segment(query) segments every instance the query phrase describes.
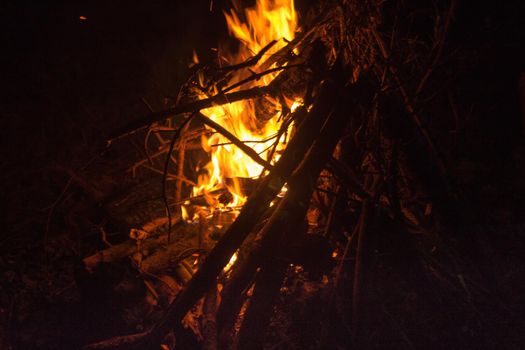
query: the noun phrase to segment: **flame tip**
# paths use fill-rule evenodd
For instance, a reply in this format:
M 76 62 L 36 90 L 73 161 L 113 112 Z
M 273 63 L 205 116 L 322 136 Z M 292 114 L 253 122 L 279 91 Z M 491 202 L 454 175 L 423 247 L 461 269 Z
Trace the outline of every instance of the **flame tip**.
M 260 72 L 267 59 L 284 47 L 292 40 L 297 30 L 297 15 L 293 0 L 256 0 L 254 7 L 241 9 L 241 2 L 234 0 L 232 9 L 223 13 L 230 35 L 237 39 L 240 45 L 237 53 L 221 55 L 224 62 L 244 62 L 265 49 L 264 54 L 260 61 L 247 69 L 237 71 L 228 84 L 235 84 L 252 74 Z M 249 100 L 233 102 L 220 106 L 215 105 L 202 111 L 203 114 L 225 128 L 240 140 L 256 140 L 249 143 L 250 147 L 263 158 L 273 163 L 277 161 L 286 144 L 286 137 L 277 139 L 270 136 L 278 134 L 282 123 L 280 116 L 283 107 L 277 99 L 265 98 L 265 113 L 270 116 L 258 117 L 255 103 Z M 205 173 L 198 176 L 197 184 L 192 191 L 192 195 L 202 195 L 217 208 L 224 205 L 207 194 L 220 188 L 227 188 L 233 198 L 226 206 L 230 208 L 241 207 L 246 200 L 239 178 L 257 178 L 263 175 L 264 168 L 255 162 L 221 134 L 214 133 L 208 136 L 202 135 L 201 142 L 203 149 L 211 155 L 211 161 L 204 167 Z M 256 81 L 251 82 L 251 86 L 258 84 L 268 85 L 280 73 L 276 72 L 264 76 Z M 289 101 L 285 103 L 290 109 L 301 102 Z M 193 62 L 198 63 L 198 55 L 194 52 Z M 226 184 L 226 178 L 233 179 L 231 184 Z M 204 83 L 204 76 L 199 76 L 199 82 Z M 276 42 L 265 50 L 272 41 Z M 200 98 L 207 98 L 202 92 Z M 276 66 L 271 64 L 266 70 Z

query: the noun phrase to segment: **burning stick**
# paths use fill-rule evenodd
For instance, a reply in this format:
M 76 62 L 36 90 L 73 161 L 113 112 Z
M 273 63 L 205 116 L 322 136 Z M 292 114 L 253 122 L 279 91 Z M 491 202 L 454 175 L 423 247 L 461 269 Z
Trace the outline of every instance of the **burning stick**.
M 277 40 L 272 40 L 271 42 L 267 44 L 264 48 L 259 51 L 259 53 L 252 57 L 241 63 L 224 67 L 220 68 L 221 73 L 222 72 L 229 72 L 256 65 L 260 60 L 277 42 Z
M 175 142 L 184 131 L 187 127 L 193 118 L 193 114 L 185 119 L 176 131 L 172 137 L 167 156 L 165 161 L 162 182 L 162 195 L 166 211 L 168 218 L 168 236 L 167 234 L 168 244 L 170 241 L 170 236 L 172 227 L 171 216 L 171 212 L 168 200 L 166 182 L 168 174 L 168 169 Z M 184 149 L 179 151 L 184 152 Z
M 217 131 L 227 138 L 235 145 L 241 149 L 242 151 L 256 162 L 261 165 L 266 169 L 270 170 L 274 167 L 270 163 L 260 157 L 253 149 L 246 145 L 222 126 L 210 119 L 200 113 L 196 114 L 196 119 L 209 126 Z
M 180 180 L 184 178 L 184 165 L 186 146 L 186 133 L 191 123 L 187 123 L 181 130 L 181 139 L 179 145 L 179 156 L 177 160 L 177 176 L 179 179 L 177 180 L 176 187 L 175 197 L 176 201 L 180 201 L 182 194 L 182 180 Z
M 108 248 L 83 259 L 84 265 L 88 271 L 94 270 L 99 264 L 117 261 L 133 254 L 137 249 L 136 242 L 132 240 L 129 240 L 125 242 L 117 245 L 114 245 Z M 164 245 L 167 239 L 167 235 L 163 234 L 156 237 L 148 238 L 144 239 L 141 245 L 142 250 L 150 251 Z M 177 230 L 179 240 L 180 239 L 194 236 L 195 230 L 192 226 L 186 225 Z
M 141 118 L 129 125 L 115 132 L 108 137 L 107 144 L 109 145 L 115 141 L 144 129 L 150 125 L 156 122 L 162 121 L 168 118 L 182 114 L 187 114 L 214 106 L 218 106 L 242 100 L 249 99 L 268 94 L 272 91 L 272 87 L 268 86 L 269 87 L 258 87 L 226 94 L 219 94 L 209 98 L 195 101 L 190 103 L 177 106 L 163 111 L 152 113 L 145 117 Z
M 222 91 L 222 93 L 226 93 L 235 89 L 249 82 L 258 80 L 266 75 L 272 74 L 283 70 L 288 69 L 300 67 L 303 65 L 301 64 L 295 64 L 291 65 L 269 69 L 260 73 L 252 73 L 252 75 L 226 88 Z

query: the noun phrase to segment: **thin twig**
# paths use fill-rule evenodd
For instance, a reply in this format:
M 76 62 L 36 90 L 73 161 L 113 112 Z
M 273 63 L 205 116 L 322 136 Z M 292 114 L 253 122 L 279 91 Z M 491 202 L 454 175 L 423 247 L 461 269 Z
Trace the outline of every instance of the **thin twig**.
M 271 164 L 259 156 L 256 151 L 251 148 L 245 144 L 223 127 L 209 118 L 198 112 L 196 115 L 196 119 L 209 126 L 228 139 L 235 145 L 239 148 L 247 155 L 253 160 L 267 169 L 272 169 L 273 167 Z
M 233 71 L 237 70 L 251 66 L 256 65 L 265 53 L 273 47 L 278 41 L 277 40 L 273 40 L 263 48 L 259 53 L 247 60 L 241 63 L 224 67 L 220 68 L 220 71 L 225 72 Z
M 431 75 L 435 67 L 438 63 L 441 57 L 444 46 L 445 41 L 448 31 L 451 19 L 453 15 L 457 0 L 452 0 L 450 4 L 443 28 L 439 40 L 437 44 L 437 51 L 432 62 L 431 63 L 428 68 L 420 82 L 416 90 L 414 100 L 416 100 L 420 94 L 424 87 L 426 82 Z
M 153 129 L 151 128 L 149 128 L 144 139 L 144 152 L 146 156 L 147 159 L 152 166 L 153 164 L 153 160 L 148 150 L 149 138 L 151 134 Z
M 62 200 L 67 191 L 72 183 L 73 178 L 71 175 L 68 180 L 64 186 L 61 192 L 52 205 L 46 221 L 46 227 L 44 235 L 44 247 L 46 247 L 52 218 L 56 209 L 56 208 Z
M 177 168 L 177 177 L 179 178 L 176 183 L 176 188 L 175 197 L 178 202 L 181 198 L 182 186 L 182 178 L 184 178 L 184 163 L 186 144 L 186 132 L 190 124 L 188 122 L 184 127 L 181 132 L 181 140 L 179 144 L 179 148 Z
M 288 129 L 294 119 L 295 118 L 291 117 L 289 119 L 283 122 L 277 134 L 275 142 L 271 145 L 271 150 L 268 154 L 267 158 L 270 160 L 273 158 L 274 153 L 275 153 L 281 137 Z M 300 112 L 299 110 L 295 112 Z M 267 151 L 267 148 L 266 150 L 263 151 Z
M 244 79 L 222 90 L 222 93 L 226 93 L 233 90 L 238 87 L 243 85 L 251 81 L 256 81 L 260 79 L 262 77 L 269 74 L 288 69 L 295 68 L 302 66 L 302 64 L 295 64 L 293 65 L 277 67 L 270 69 L 260 73 L 255 73 Z
M 196 186 L 198 185 L 194 182 L 184 177 L 180 177 L 176 175 L 171 174 L 167 174 L 166 180 L 170 179 L 169 180 L 177 181 L 181 181 L 191 186 Z M 160 170 L 150 166 L 143 164 L 142 166 L 146 169 L 147 169 L 163 176 L 164 172 Z
M 370 231 L 369 233 L 370 218 L 373 214 L 373 203 L 368 200 L 363 200 L 359 224 L 359 228 L 357 233 L 357 248 L 355 269 L 353 286 L 352 315 L 353 337 L 355 343 L 359 345 L 363 339 L 361 334 L 363 326 L 362 320 L 363 312 L 363 291 L 365 290 L 364 286 L 367 272 L 369 268 L 370 253 L 369 240 Z
M 402 84 L 396 69 L 390 64 L 389 69 L 396 82 L 399 86 L 399 91 L 403 99 L 406 110 L 411 117 L 422 136 L 425 138 L 427 145 L 437 161 L 439 168 L 442 173 L 445 173 L 446 166 L 442 156 L 435 144 L 430 134 L 419 115 L 417 113 L 414 106 L 413 101 Z M 384 59 L 388 61 L 390 56 L 381 37 L 377 31 L 373 30 L 372 33 L 378 45 Z
M 273 87 L 269 86 L 264 87 L 257 87 L 245 90 L 238 91 L 228 94 L 220 94 L 207 98 L 176 106 L 159 112 L 153 113 L 139 119 L 115 132 L 108 138 L 107 143 L 109 146 L 113 142 L 124 137 L 131 135 L 147 127 L 153 123 L 167 119 L 174 116 L 186 113 L 191 113 L 214 106 L 218 106 L 252 98 L 270 93 Z
M 278 134 L 276 133 L 264 139 L 258 140 L 239 140 L 243 143 L 256 143 L 254 144 L 266 143 L 271 140 L 276 138 Z M 220 143 L 209 145 L 209 147 L 216 147 L 228 145 L 232 145 L 234 143 L 232 142 L 222 142 L 224 143 Z
M 61 192 L 51 206 L 46 222 L 46 226 L 44 234 L 44 249 L 47 245 L 47 242 L 50 228 L 52 219 L 55 211 L 58 206 L 62 201 L 73 181 L 73 177 L 71 173 L 68 179 Z M 83 165 L 79 170 L 85 170 L 102 154 L 96 154 Z M 106 150 L 104 149 L 102 153 Z
M 169 245 L 170 241 L 170 236 L 172 228 L 171 215 L 171 211 L 169 205 L 167 194 L 167 185 L 166 187 L 167 181 L 166 181 L 168 174 L 168 170 L 172 152 L 176 141 L 179 137 L 182 131 L 185 127 L 193 118 L 195 114 L 192 114 L 183 121 L 181 125 L 174 134 L 172 138 L 164 166 L 164 171 L 162 181 L 162 195 L 166 210 L 168 218 L 168 231 L 167 236 Z

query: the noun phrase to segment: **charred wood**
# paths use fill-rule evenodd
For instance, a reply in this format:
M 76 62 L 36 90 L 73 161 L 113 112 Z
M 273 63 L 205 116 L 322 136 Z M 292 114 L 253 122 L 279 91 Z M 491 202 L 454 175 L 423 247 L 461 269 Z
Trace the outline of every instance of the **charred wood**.
M 218 291 L 215 285 L 213 289 L 212 287 L 206 294 L 204 299 L 203 310 L 203 319 L 202 323 L 203 333 L 203 339 L 202 350 L 216 350 L 218 345 L 217 334 L 217 325 L 216 316 L 218 300 Z
M 249 302 L 247 312 L 242 323 L 242 327 L 239 334 L 238 349 L 262 349 L 263 347 L 267 329 L 274 311 L 273 307 L 280 293 L 280 289 L 286 274 L 289 262 L 273 257 L 261 270 L 258 274 L 256 279 L 254 293 Z

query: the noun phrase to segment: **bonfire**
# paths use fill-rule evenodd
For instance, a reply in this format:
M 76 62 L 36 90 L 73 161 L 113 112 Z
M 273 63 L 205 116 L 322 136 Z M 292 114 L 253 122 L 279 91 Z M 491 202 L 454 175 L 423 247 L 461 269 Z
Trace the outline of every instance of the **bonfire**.
M 231 37 L 238 44 L 219 46 L 211 60 L 203 61 L 196 52 L 188 69 L 190 76 L 168 109 L 137 119 L 112 135 L 108 141 L 110 148 L 130 137 L 143 138 L 147 157 L 137 161 L 128 169 L 134 174 L 157 174 L 161 189 L 153 215 L 130 224 L 130 239 L 84 258 L 84 266 L 90 271 L 128 257 L 162 307 L 162 315 L 143 333 L 118 336 L 84 347 L 90 349 L 125 347 L 170 349 L 182 345 L 188 331 L 202 349 L 262 349 L 280 296 L 288 290 L 290 281 L 304 279 L 315 284 L 327 308 L 322 340 L 326 346 L 360 346 L 367 342 L 366 326 L 370 301 L 370 264 L 380 232 L 389 232 L 394 241 L 411 242 L 404 253 L 418 261 L 432 249 L 447 250 L 434 228 L 445 224 L 452 191 L 445 180 L 447 160 L 432 136 L 418 103 L 440 61 L 456 1 L 440 11 L 426 52 L 420 53 L 426 64 L 412 63 L 413 42 L 398 38 L 406 33 L 384 18 L 383 1 L 326 1 L 302 15 L 297 12 L 293 0 L 258 0 L 249 8 L 239 2 L 223 15 Z M 415 262 L 416 275 L 430 273 L 457 285 L 449 269 L 454 264 L 444 253 L 441 260 L 427 259 L 424 266 Z M 348 333 L 348 339 L 326 338 L 332 328 Z M 108 210 L 115 212 L 123 202 L 116 201 Z

